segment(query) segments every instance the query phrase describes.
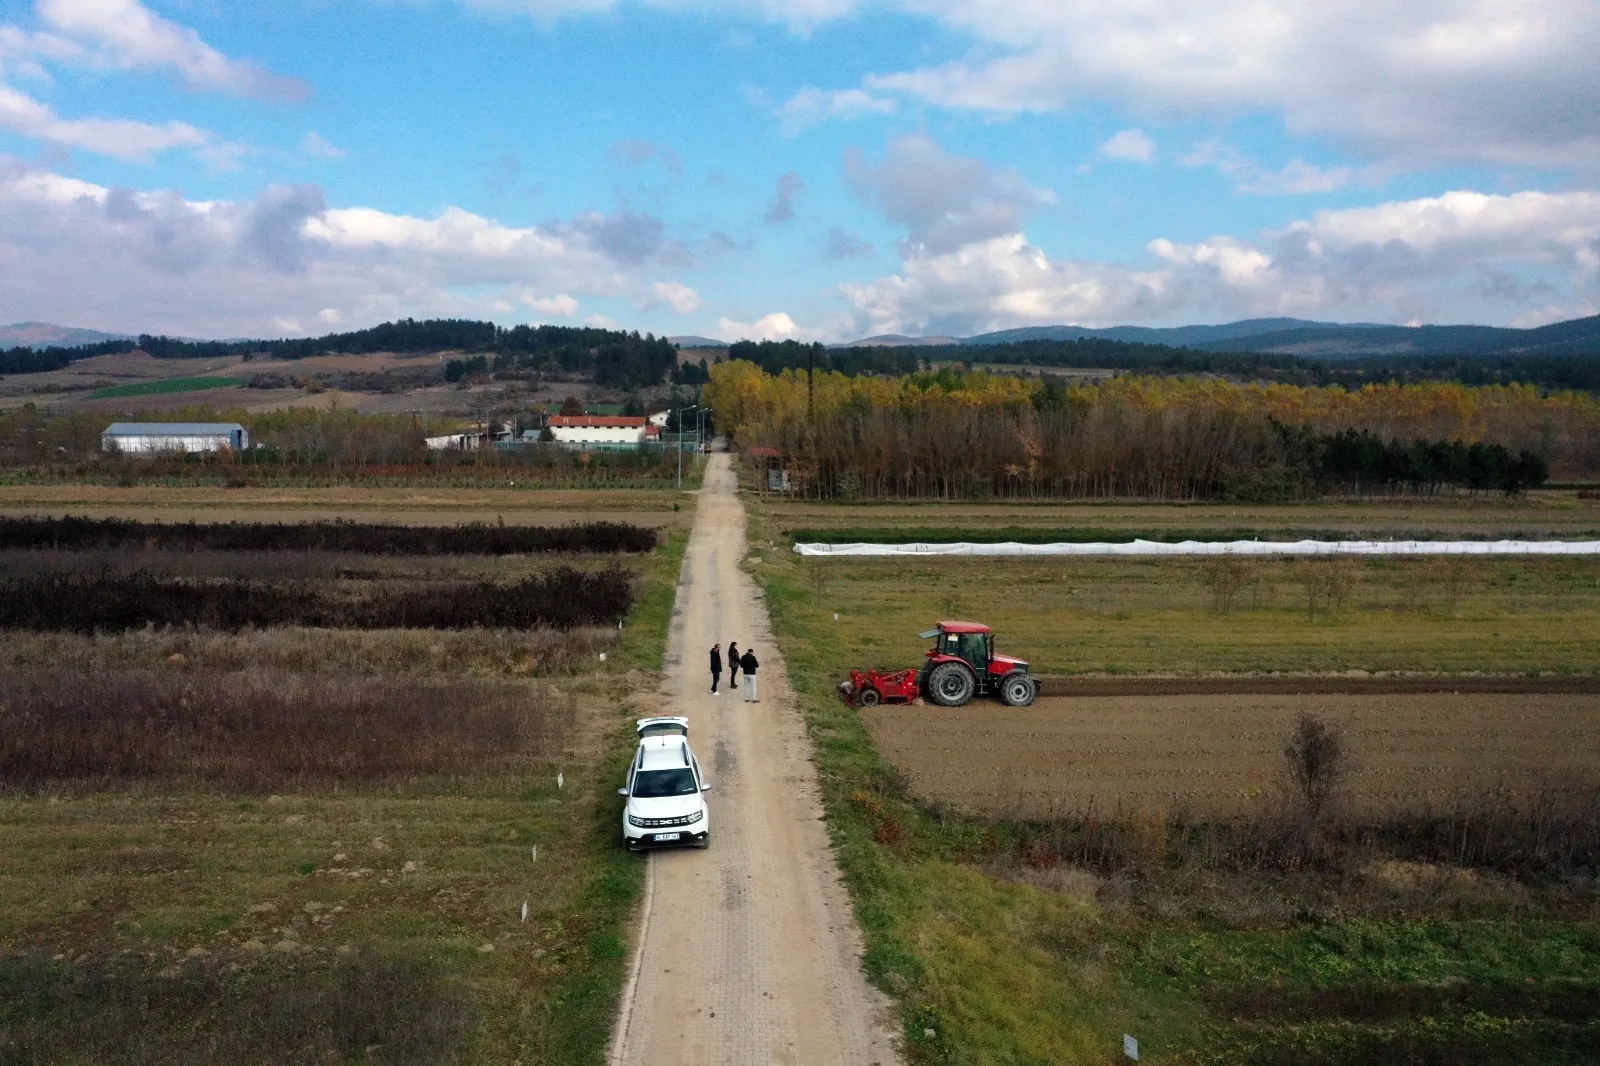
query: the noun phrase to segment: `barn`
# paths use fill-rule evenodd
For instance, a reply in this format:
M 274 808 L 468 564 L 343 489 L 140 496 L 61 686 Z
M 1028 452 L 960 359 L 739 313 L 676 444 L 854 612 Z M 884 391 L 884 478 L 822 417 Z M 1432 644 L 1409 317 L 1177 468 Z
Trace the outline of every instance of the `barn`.
M 250 447 L 249 430 L 237 423 L 112 423 L 102 434 L 103 451 L 125 454 L 147 454 L 177 452 L 213 452 L 227 450 L 242 451 Z
M 555 441 L 563 444 L 620 448 L 637 448 L 642 446 L 650 435 L 649 430 L 654 427 L 642 416 L 583 416 L 555 415 L 550 417 L 547 424 Z

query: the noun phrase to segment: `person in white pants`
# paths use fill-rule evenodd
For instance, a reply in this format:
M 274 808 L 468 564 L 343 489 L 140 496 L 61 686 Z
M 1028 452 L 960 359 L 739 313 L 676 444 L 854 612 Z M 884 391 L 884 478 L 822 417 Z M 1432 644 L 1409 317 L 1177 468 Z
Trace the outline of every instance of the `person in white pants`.
M 744 701 L 759 703 L 758 685 L 757 678 L 758 662 L 752 650 L 747 649 L 740 658 L 740 667 L 744 674 Z

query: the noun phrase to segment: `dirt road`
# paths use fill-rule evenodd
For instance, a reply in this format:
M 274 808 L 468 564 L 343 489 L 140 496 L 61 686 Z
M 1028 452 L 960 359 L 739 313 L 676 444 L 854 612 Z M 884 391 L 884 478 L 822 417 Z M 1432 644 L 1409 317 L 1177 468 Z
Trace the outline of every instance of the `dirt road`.
M 700 498 L 680 580 L 667 655 L 664 711 L 690 717 L 691 741 L 711 782 L 712 841 L 708 850 L 652 853 L 647 893 L 633 978 L 624 994 L 610 1061 L 641 1066 L 864 1066 L 896 1062 L 884 999 L 862 977 L 860 937 L 826 837 L 808 739 L 789 695 L 783 661 L 773 645 L 766 609 L 740 564 L 744 551 L 744 517 L 727 454 L 714 456 Z M 736 691 L 711 698 L 706 656 L 713 642 L 753 647 L 760 663 L 761 704 L 746 704 Z

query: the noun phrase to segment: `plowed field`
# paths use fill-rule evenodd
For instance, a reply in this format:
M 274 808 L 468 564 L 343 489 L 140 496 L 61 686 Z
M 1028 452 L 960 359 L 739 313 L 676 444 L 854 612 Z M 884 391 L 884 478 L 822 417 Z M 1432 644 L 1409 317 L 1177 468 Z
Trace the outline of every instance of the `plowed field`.
M 1042 697 L 1031 707 L 1014 709 L 978 700 L 965 708 L 881 707 L 861 712 L 881 751 L 910 777 L 916 794 L 999 817 L 1044 817 L 1088 810 L 1187 810 L 1197 817 L 1226 817 L 1269 801 L 1279 785 L 1286 736 L 1300 711 L 1310 711 L 1346 729 L 1354 764 L 1348 786 L 1357 808 L 1426 807 L 1462 792 L 1600 786 L 1600 694 L 1435 693 L 1386 694 L 1232 694 Z

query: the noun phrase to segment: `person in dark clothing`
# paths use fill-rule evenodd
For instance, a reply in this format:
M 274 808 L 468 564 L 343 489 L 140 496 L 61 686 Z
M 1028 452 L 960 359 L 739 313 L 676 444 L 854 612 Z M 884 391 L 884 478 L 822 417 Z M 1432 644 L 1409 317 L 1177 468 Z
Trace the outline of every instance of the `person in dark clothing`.
M 723 666 L 719 643 L 710 650 L 710 661 L 711 683 L 710 693 L 714 696 L 718 695 L 718 686 Z
M 744 697 L 745 701 L 760 703 L 757 684 L 757 672 L 759 664 L 752 650 L 746 650 L 740 658 L 740 666 L 745 675 L 744 688 Z
M 728 653 L 729 683 L 731 688 L 738 684 L 738 677 L 741 667 L 741 659 L 738 647 L 735 642 L 730 642 Z

